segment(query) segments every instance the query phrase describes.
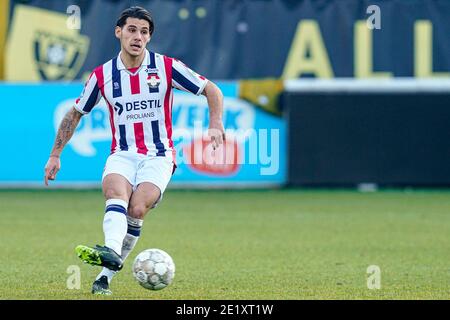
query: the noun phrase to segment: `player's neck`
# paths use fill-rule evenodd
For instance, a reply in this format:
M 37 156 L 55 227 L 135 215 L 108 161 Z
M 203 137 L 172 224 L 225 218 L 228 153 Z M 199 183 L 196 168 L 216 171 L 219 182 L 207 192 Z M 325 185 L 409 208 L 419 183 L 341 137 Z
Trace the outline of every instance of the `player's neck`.
M 122 50 L 120 54 L 120 57 L 125 67 L 128 69 L 139 67 L 140 67 L 145 57 L 145 49 L 140 56 L 133 56 L 129 54 L 124 50 Z

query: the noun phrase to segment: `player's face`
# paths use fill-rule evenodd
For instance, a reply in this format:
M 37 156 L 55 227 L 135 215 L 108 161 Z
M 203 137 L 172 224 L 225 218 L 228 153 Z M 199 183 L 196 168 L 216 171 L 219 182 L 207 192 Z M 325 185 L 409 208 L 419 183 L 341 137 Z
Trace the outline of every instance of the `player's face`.
M 148 21 L 142 19 L 132 18 L 127 18 L 126 23 L 122 28 L 116 27 L 115 33 L 117 38 L 120 39 L 121 45 L 122 50 L 129 54 L 133 56 L 138 56 L 142 55 L 144 51 L 146 46 L 151 38 L 149 30 L 149 25 Z

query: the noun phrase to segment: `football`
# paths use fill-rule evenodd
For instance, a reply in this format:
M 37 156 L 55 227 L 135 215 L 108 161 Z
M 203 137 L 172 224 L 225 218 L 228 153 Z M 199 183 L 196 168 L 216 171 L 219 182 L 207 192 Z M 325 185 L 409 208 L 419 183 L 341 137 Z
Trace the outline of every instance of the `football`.
M 160 249 L 147 249 L 138 254 L 135 259 L 132 266 L 133 276 L 142 287 L 152 290 L 160 290 L 171 284 L 175 275 L 175 265 L 170 255 L 166 252 Z

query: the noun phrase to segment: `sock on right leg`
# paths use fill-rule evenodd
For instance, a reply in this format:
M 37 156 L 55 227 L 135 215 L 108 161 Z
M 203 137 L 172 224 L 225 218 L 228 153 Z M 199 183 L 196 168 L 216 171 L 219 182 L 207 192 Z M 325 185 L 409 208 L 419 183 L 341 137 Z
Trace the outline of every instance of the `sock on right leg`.
M 121 255 L 123 241 L 127 233 L 127 209 L 128 204 L 124 201 L 119 199 L 110 199 L 106 201 L 106 206 L 104 219 L 103 224 L 103 228 L 105 239 L 105 246 L 106 246 L 114 250 L 117 254 Z
M 97 280 L 101 278 L 102 276 L 106 276 L 108 279 L 108 283 L 110 283 L 112 279 L 117 272 L 118 271 L 113 271 L 105 267 L 103 267 L 101 271 L 97 276 L 95 280 Z
M 127 216 L 127 233 L 124 238 L 121 250 L 122 255 L 121 255 L 123 262 L 125 260 L 134 248 L 139 238 L 141 229 L 143 224 L 143 220 Z M 97 280 L 103 275 L 107 276 L 109 284 L 112 279 L 117 272 L 118 271 L 113 271 L 104 267 L 95 280 Z

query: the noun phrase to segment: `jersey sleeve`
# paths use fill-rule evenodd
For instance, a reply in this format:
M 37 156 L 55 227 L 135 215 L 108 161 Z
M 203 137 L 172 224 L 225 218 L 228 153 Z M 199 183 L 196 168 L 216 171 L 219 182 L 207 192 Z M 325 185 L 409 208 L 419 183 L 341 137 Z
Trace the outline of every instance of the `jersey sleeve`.
M 85 84 L 83 91 L 79 97 L 76 101 L 74 106 L 76 110 L 83 114 L 89 113 L 93 108 L 98 103 L 101 98 L 101 94 L 95 72 L 92 72 L 89 78 Z
M 203 91 L 208 81 L 206 78 L 196 73 L 180 61 L 173 58 L 172 67 L 172 86 L 183 91 L 190 92 L 196 95 L 200 95 Z

